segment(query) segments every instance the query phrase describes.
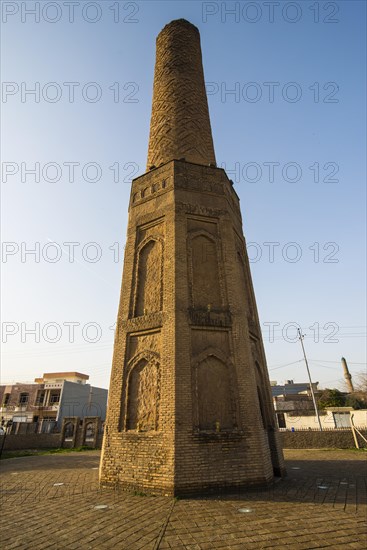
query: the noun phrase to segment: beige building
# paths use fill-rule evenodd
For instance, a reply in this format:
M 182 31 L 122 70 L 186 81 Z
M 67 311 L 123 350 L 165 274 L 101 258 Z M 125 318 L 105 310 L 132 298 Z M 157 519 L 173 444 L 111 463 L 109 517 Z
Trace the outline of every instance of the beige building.
M 88 384 L 89 375 L 76 372 L 57 372 L 55 373 L 44 373 L 41 378 L 36 378 L 34 384 L 17 383 L 12 385 L 0 386 L 0 411 L 1 421 L 3 425 L 9 422 L 16 423 L 36 423 L 38 431 L 48 431 L 57 425 L 60 427 L 63 416 L 99 416 L 104 420 L 106 411 L 107 389 L 93 387 Z

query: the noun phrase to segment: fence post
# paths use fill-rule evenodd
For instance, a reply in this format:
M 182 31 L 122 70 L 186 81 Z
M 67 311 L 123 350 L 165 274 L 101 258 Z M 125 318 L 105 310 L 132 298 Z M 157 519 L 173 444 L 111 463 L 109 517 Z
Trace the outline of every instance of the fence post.
M 359 449 L 359 445 L 357 437 L 355 431 L 355 429 L 353 421 L 354 414 L 351 414 L 350 417 L 350 422 L 353 436 L 356 448 Z

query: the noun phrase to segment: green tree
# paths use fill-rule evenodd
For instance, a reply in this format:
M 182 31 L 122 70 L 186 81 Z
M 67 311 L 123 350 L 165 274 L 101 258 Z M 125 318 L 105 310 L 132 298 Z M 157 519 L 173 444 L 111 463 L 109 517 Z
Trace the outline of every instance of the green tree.
M 327 388 L 321 392 L 318 397 L 318 406 L 320 409 L 324 409 L 327 407 L 340 407 L 345 406 L 346 399 L 344 394 L 337 389 Z
M 364 394 L 360 392 L 354 392 L 346 396 L 345 405 L 345 406 L 352 407 L 356 410 L 363 409 L 367 408 L 367 400 Z
M 354 391 L 348 394 L 346 397 L 345 405 L 353 408 L 357 410 L 360 409 L 367 409 L 367 371 L 362 371 L 354 375 L 352 380 L 354 387 Z

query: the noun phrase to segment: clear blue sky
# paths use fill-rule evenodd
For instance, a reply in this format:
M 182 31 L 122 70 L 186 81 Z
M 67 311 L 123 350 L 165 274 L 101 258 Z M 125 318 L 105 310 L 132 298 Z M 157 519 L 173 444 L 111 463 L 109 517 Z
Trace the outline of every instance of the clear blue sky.
M 212 126 L 218 164 L 239 172 L 231 175 L 241 200 L 245 235 L 248 242 L 253 276 L 271 379 L 305 381 L 306 374 L 299 342 L 292 342 L 296 329 L 287 323 L 299 323 L 303 328 L 313 379 L 333 388 L 342 378 L 339 358 L 346 356 L 353 374 L 365 369 L 365 163 L 365 39 L 366 3 L 359 1 L 278 3 L 272 16 L 266 3 L 230 2 L 173 1 L 114 2 L 108 0 L 75 4 L 74 22 L 70 22 L 70 7 L 58 1 L 58 9 L 40 1 L 39 23 L 28 12 L 36 2 L 2 2 L 2 79 L 6 84 L 1 106 L 3 131 L 2 234 L 6 254 L 2 256 L 3 289 L 2 296 L 3 350 L 2 382 L 28 381 L 46 371 L 75 370 L 88 373 L 93 384 L 108 387 L 113 343 L 113 325 L 117 314 L 131 177 L 145 172 L 152 93 L 156 35 L 169 20 L 184 17 L 200 28 Z M 40 181 L 24 170 L 39 163 Z M 39 246 L 39 258 L 23 252 Z M 270 341 L 268 323 L 274 323 L 274 341 Z M 74 342 L 70 342 L 71 323 L 76 323 Z M 39 98 L 26 93 L 39 85 Z M 25 331 L 34 327 L 41 341 Z M 70 176 L 72 162 L 76 162 L 74 182 Z M 95 254 L 103 253 L 99 261 L 92 263 Z M 60 261 L 50 261 L 62 250 Z M 72 260 L 70 242 L 76 243 Z M 273 246 L 274 262 L 269 254 Z M 301 254 L 299 261 L 290 261 Z

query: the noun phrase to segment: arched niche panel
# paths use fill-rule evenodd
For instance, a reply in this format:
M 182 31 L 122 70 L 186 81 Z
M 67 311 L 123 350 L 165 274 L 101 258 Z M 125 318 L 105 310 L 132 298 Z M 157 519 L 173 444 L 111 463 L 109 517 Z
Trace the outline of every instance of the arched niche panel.
M 134 316 L 139 316 L 146 315 L 150 313 L 157 312 L 162 310 L 162 285 L 163 253 L 161 241 L 156 239 L 150 239 L 142 243 L 138 250 L 137 263 L 137 283 L 135 301 Z
M 220 308 L 222 305 L 221 286 L 218 259 L 217 241 L 206 234 L 196 234 L 191 239 L 191 284 L 192 304 L 194 307 L 205 308 L 209 305 L 214 308 Z
M 143 432 L 158 430 L 159 400 L 160 391 L 159 368 L 159 363 L 142 358 L 133 366 L 129 374 L 127 394 L 127 407 L 126 430 L 135 430 Z
M 200 430 L 226 430 L 234 428 L 231 389 L 231 384 L 228 366 L 215 356 L 210 355 L 203 360 L 196 366 L 198 413 L 198 422 Z
M 73 437 L 74 436 L 75 426 L 73 422 L 67 422 L 64 427 L 64 440 L 71 440 Z

